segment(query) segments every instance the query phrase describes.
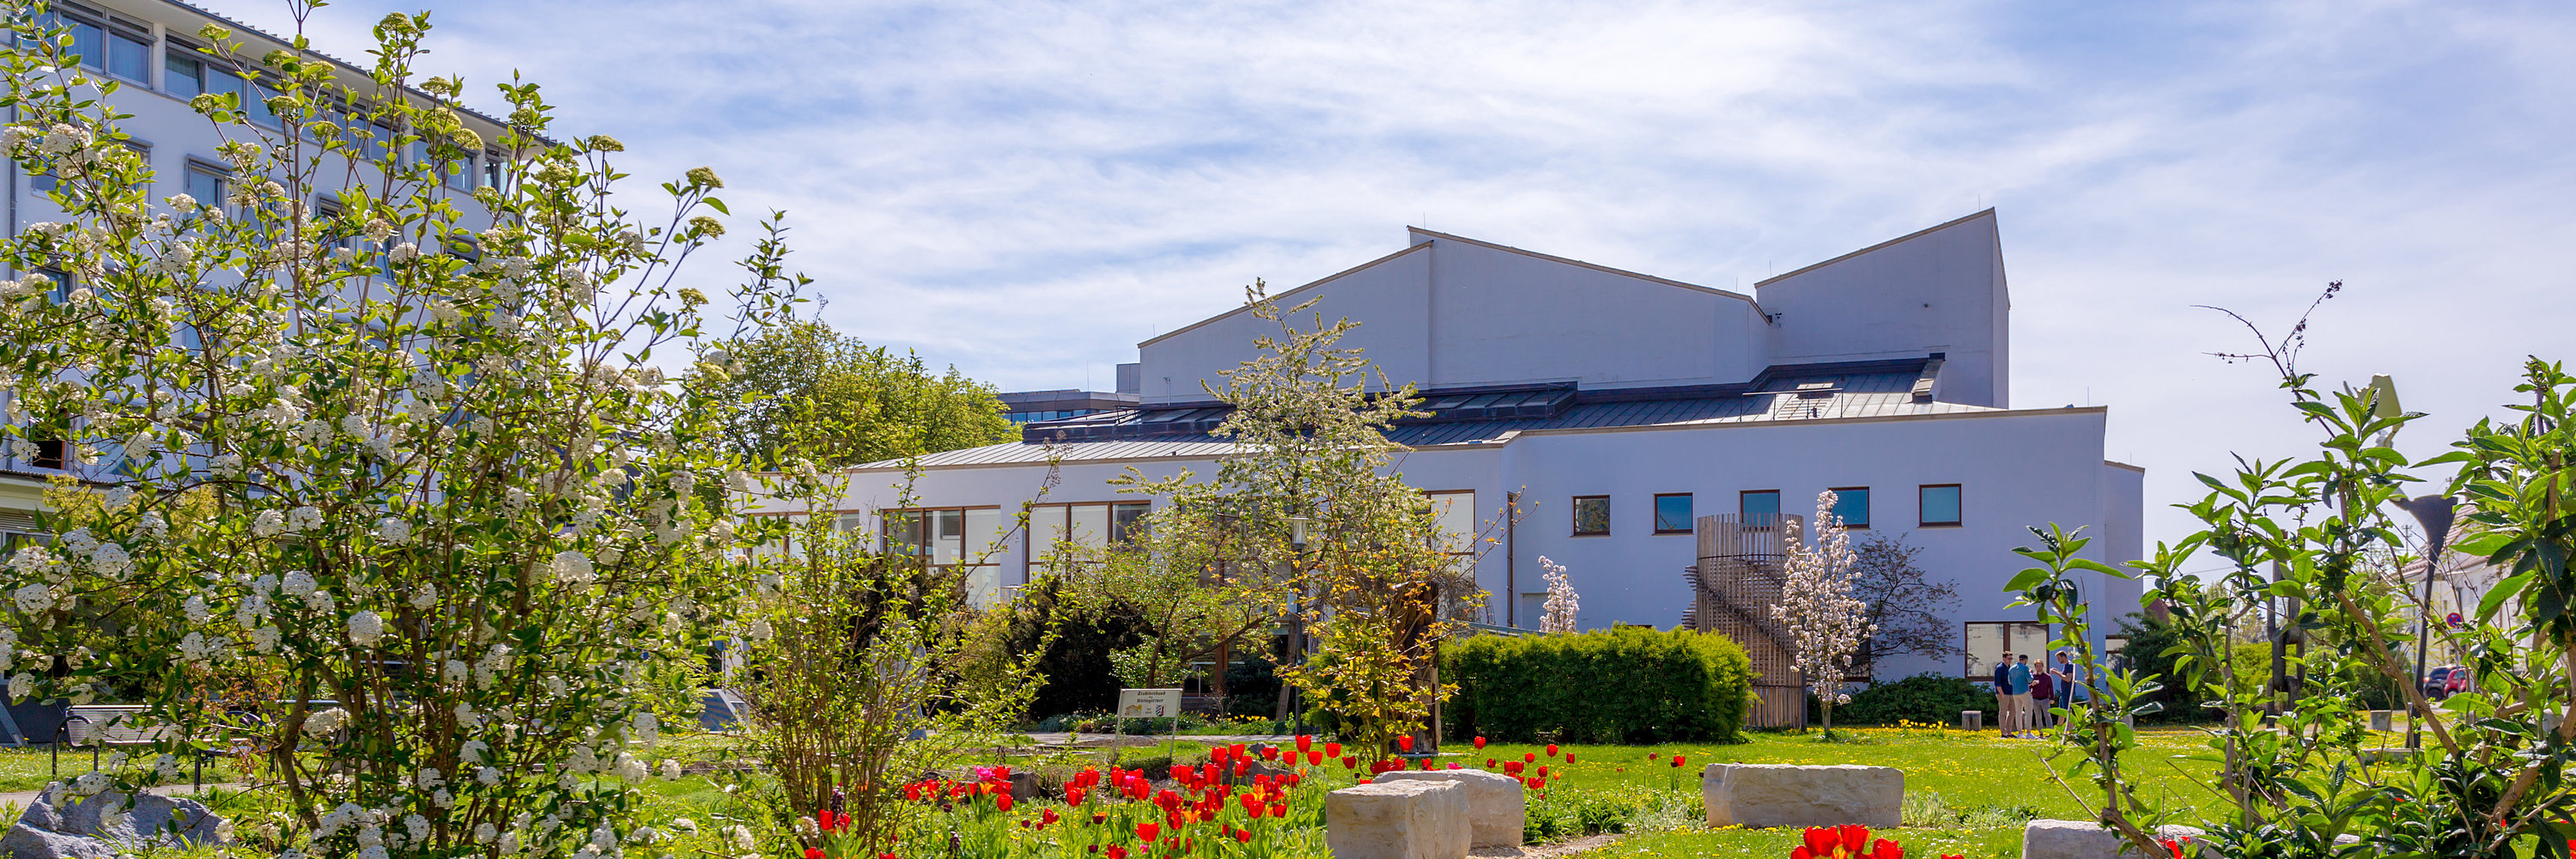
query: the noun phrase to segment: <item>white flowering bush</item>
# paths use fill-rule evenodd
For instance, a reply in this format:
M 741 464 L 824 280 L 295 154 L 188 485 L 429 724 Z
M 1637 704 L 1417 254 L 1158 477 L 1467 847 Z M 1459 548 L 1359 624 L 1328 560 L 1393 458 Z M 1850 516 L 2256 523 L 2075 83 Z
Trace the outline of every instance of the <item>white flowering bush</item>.
M 1579 631 L 1576 618 L 1579 611 L 1579 599 L 1567 576 L 1567 568 L 1542 555 L 1538 558 L 1547 594 L 1540 623 L 1540 631 L 1552 633 L 1573 633 Z
M 1817 497 L 1813 539 L 1802 533 L 1796 519 L 1783 516 L 1787 551 L 1781 602 L 1772 609 L 1773 617 L 1783 623 L 1791 634 L 1795 664 L 1812 693 L 1820 700 L 1825 735 L 1831 736 L 1831 709 L 1850 699 L 1840 692 L 1853 665 L 1852 658 L 1877 629 L 1868 619 L 1867 605 L 1854 595 L 1856 554 L 1850 549 L 1848 533 L 1834 510 L 1837 494 L 1828 489 Z
M 12 0 L 6 17 L 31 47 L 5 56 L 16 120 L 0 130 L 0 145 L 23 172 L 51 172 L 62 221 L 33 224 L 0 247 L 16 277 L 0 286 L 0 381 L 8 385 L 6 441 L 22 460 L 57 444 L 97 482 L 58 486 L 48 524 L 59 539 L 16 551 L 0 574 L 11 601 L 0 649 L 12 699 L 130 700 L 175 730 L 142 780 L 173 776 L 183 742 L 246 737 L 292 812 L 271 846 L 357 857 L 618 856 L 636 841 L 628 809 L 667 714 L 693 704 L 694 673 L 737 596 L 726 487 L 734 466 L 719 453 L 721 404 L 700 390 L 724 372 L 720 353 L 669 376 L 652 360 L 692 353 L 708 299 L 672 282 L 681 260 L 721 232 L 717 177 L 703 168 L 662 187 L 671 209 L 648 224 L 611 191 L 613 139 L 553 143 L 535 86 L 504 86 L 512 111 L 494 146 L 515 156 L 497 187 L 447 191 L 432 165 L 487 147 L 456 113 L 457 80 L 408 81 L 427 21 L 397 14 L 380 22 L 372 78 L 348 87 L 329 62 L 297 49 L 252 58 L 220 46 L 204 59 L 275 87 L 259 107 L 281 127 L 251 121 L 238 95 L 202 95 L 192 104 L 224 137 L 234 191 L 223 201 L 164 196 L 117 126 L 115 86 L 67 59 L 68 35 L 33 31 L 29 5 Z M 772 319 L 785 300 L 774 231 L 740 291 L 736 325 Z M 87 775 L 59 789 L 95 795 L 112 781 Z M 234 47 L 230 33 L 209 27 L 207 41 Z

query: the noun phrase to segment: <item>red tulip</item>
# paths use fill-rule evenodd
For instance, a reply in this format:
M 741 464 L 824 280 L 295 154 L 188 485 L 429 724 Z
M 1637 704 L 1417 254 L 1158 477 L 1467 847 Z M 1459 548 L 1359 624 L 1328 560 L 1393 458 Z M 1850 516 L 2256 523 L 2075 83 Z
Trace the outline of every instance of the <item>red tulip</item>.
M 1129 854 L 1127 850 L 1122 846 L 1113 845 L 1108 848 L 1107 855 L 1110 859 L 1125 859 Z M 892 859 L 892 857 L 886 857 L 886 859 Z
M 1473 739 L 1473 745 L 1475 749 L 1481 750 L 1486 746 L 1487 740 L 1484 736 L 1478 736 Z
M 1872 859 L 1903 859 L 1904 852 L 1896 841 L 1882 838 L 1873 842 L 1871 855 Z
M 1457 770 L 1462 769 L 1462 765 L 1455 763 L 1449 763 L 1446 768 L 1450 770 Z
M 1684 766 L 1686 759 L 1683 755 L 1677 754 L 1672 759 L 1671 765 L 1676 768 Z
M 1007 793 L 1001 793 L 996 795 L 996 806 L 999 811 L 1008 812 L 1014 807 L 1014 800 L 1011 794 Z
M 1410 753 L 1414 746 L 1414 738 L 1409 735 L 1397 737 L 1397 746 L 1404 752 Z
M 1249 770 L 1249 761 L 1236 761 L 1233 767 L 1232 774 L 1238 778 L 1246 775 Z
M 1536 770 L 1536 774 L 1540 777 L 1545 778 L 1548 774 L 1550 768 L 1546 765 L 1539 765 Z
M 1076 786 L 1069 786 L 1066 790 L 1065 803 L 1069 806 L 1079 806 L 1083 804 L 1087 791 L 1086 787 Z
M 1241 758 L 1245 756 L 1247 752 L 1247 748 L 1245 744 L 1239 743 L 1229 746 L 1231 755 L 1236 758 Z
M 1356 769 L 1357 765 L 1357 760 L 1356 756 L 1344 756 L 1342 761 L 1346 769 Z
M 1575 762 L 1575 754 L 1569 751 L 1564 756 L 1565 762 L 1569 764 Z
M 1834 829 L 1839 838 L 1842 846 L 1847 853 L 1858 854 L 1867 843 L 1870 831 L 1864 825 L 1841 825 Z
M 1307 758 L 1310 765 L 1319 765 L 1324 757 L 1323 750 L 1311 749 L 1306 751 Z
M 1805 850 L 1816 856 L 1831 856 L 1835 850 L 1839 839 L 1834 829 L 1825 827 L 1810 827 L 1803 830 L 1802 837 Z
M 1284 818 L 1288 810 L 1288 806 L 1283 802 L 1271 804 L 1270 809 L 1271 816 L 1275 818 Z
M 1300 734 L 1295 739 L 1295 746 L 1298 751 L 1302 753 L 1307 752 L 1311 749 L 1313 736 Z
M 1248 843 L 1252 838 L 1253 833 L 1247 829 L 1242 829 L 1235 832 L 1235 836 L 1239 843 Z
M 1534 752 L 1529 752 L 1524 755 L 1523 762 L 1534 763 L 1538 755 Z
M 805 859 L 824 859 L 824 851 L 818 848 L 805 848 L 804 853 Z
M 1342 747 L 1340 743 L 1336 742 L 1327 742 L 1325 746 L 1325 755 L 1328 757 L 1342 757 Z
M 1060 820 L 1060 816 L 1053 808 L 1049 808 L 1042 811 L 1042 818 L 1043 824 L 1052 824 Z
M 1136 833 L 1140 841 L 1151 843 L 1157 840 L 1160 835 L 1160 825 L 1150 822 L 1143 822 L 1136 825 Z
M 1551 757 L 1558 755 L 1559 751 L 1559 746 L 1555 744 L 1548 744 L 1545 749 L 1547 755 Z

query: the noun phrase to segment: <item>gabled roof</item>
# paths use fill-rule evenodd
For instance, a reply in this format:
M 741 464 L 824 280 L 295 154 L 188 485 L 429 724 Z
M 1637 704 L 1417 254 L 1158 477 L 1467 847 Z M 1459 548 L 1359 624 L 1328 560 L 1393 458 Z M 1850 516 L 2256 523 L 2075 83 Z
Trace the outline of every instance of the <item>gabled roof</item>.
M 1451 241 L 1543 260 L 1637 279 L 1668 286 L 1722 296 L 1755 304 L 1755 299 L 1748 295 L 1552 255 L 1416 227 L 1407 227 L 1409 234 L 1441 241 Z M 1403 249 L 1271 296 L 1283 305 L 1291 305 L 1301 293 L 1430 247 L 1431 241 L 1417 241 Z M 1137 343 L 1142 348 L 1248 311 L 1243 307 L 1237 307 Z
M 1996 210 L 1990 207 L 1979 212 L 1852 251 L 1755 282 L 1756 289 L 1795 276 L 1951 228 L 1979 220 L 1993 218 Z

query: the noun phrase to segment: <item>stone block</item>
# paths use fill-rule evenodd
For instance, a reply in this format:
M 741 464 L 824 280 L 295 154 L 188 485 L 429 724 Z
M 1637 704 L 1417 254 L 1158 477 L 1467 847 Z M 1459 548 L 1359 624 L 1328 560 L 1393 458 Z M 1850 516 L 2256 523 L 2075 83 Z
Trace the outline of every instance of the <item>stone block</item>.
M 1751 828 L 1830 826 L 1855 824 L 1878 828 L 1900 827 L 1904 782 L 1903 772 L 1894 768 L 1849 765 L 1811 766 L 1764 764 L 1711 764 L 1703 773 L 1703 796 L 1708 826 L 1736 825 Z
M 2116 832 L 2091 821 L 2036 819 L 2026 823 L 2021 859 L 2130 859 L 2158 854 L 2141 854 Z M 2198 837 L 2202 830 L 2184 826 L 2166 826 L 2161 828 L 2159 837 L 2169 838 Z M 2121 852 L 2124 846 L 2130 848 L 2124 858 Z
M 2368 715 L 2369 730 L 2381 732 L 2389 732 L 2394 730 L 2394 711 L 2386 710 L 2371 710 Z
M 1472 845 L 1466 787 L 1453 781 L 1399 780 L 1376 781 L 1330 792 L 1326 799 L 1327 845 L 1334 859 L 1463 859 Z
M 1375 777 L 1380 782 L 1395 780 L 1443 781 L 1457 784 L 1465 788 L 1472 847 L 1517 846 L 1523 843 L 1526 805 L 1522 780 L 1507 775 L 1481 770 L 1455 770 L 1407 771 L 1388 772 Z
M 1959 716 L 1959 726 L 1962 730 L 1971 731 L 1982 731 L 1984 722 L 1982 710 L 1962 710 Z
M 222 820 L 197 801 L 147 794 L 130 797 L 121 792 L 110 791 L 82 800 L 56 804 L 50 794 L 39 794 L 0 840 L 0 853 L 19 859 L 105 859 L 122 854 L 132 854 L 147 846 L 218 845 L 224 843 Z M 118 809 L 118 815 L 104 814 L 110 808 Z

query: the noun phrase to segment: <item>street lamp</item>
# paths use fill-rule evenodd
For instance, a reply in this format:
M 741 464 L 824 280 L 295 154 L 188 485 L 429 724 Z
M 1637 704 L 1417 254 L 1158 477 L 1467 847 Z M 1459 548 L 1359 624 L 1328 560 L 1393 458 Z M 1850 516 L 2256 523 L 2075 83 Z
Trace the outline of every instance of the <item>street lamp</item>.
M 1290 530 L 1290 544 L 1292 549 L 1291 568 L 1292 580 L 1296 578 L 1298 571 L 1297 566 L 1308 544 L 1309 527 L 1314 520 L 1305 516 L 1290 516 L 1285 518 Z M 1296 600 L 1292 603 L 1291 628 L 1288 642 L 1300 668 L 1307 662 L 1302 618 L 1304 587 L 1300 582 Z M 1288 704 L 1292 717 L 1292 735 L 1303 735 L 1302 707 L 1296 699 L 1295 686 L 1282 682 L 1280 693 Z
M 2429 495 L 2395 502 L 2416 519 L 2429 537 L 2429 549 L 2424 561 L 2424 588 L 2418 614 L 2418 644 L 2415 665 L 2415 676 L 2409 681 L 2420 686 L 2425 676 L 2431 607 L 2431 600 L 2434 577 L 2456 514 L 2456 500 L 2447 495 Z M 2408 749 L 2420 748 L 2419 719 L 2409 719 Z

